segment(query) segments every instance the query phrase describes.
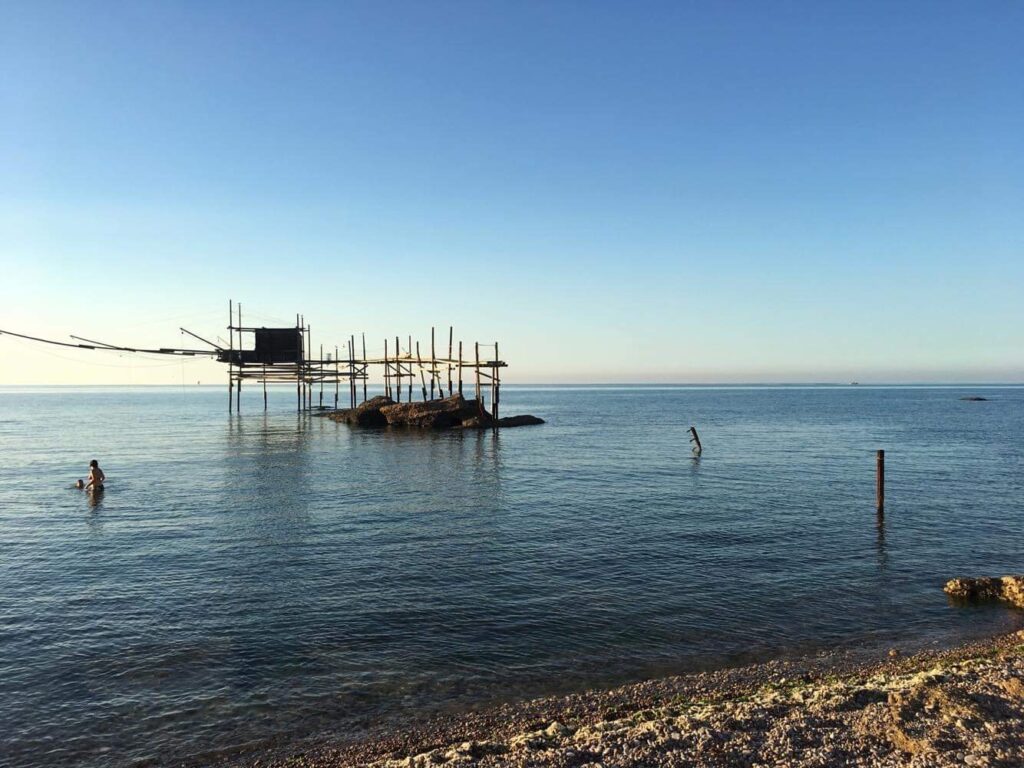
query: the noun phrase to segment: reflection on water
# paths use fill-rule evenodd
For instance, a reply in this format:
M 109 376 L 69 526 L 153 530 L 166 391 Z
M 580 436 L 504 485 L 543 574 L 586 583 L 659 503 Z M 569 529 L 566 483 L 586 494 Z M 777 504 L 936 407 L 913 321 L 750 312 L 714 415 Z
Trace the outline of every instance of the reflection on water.
M 965 409 L 958 390 L 744 390 L 740 389 L 508 390 L 506 408 L 545 416 L 549 425 L 502 432 L 361 431 L 293 412 L 294 392 L 271 392 L 271 411 L 256 407 L 228 416 L 220 388 L 167 396 L 159 391 L 87 390 L 69 396 L 31 391 L 0 395 L 0 435 L 12 460 L 0 480 L 0 707 L 8 756 L 18 765 L 169 764 L 237 744 L 323 733 L 343 738 L 370 723 L 424 709 L 601 684 L 771 654 L 856 643 L 921 641 L 1011 625 L 1018 614 L 948 606 L 940 586 L 956 573 L 998 573 L 1019 567 L 1022 534 L 1024 391 L 1000 389 L 991 409 Z M 47 478 L 67 478 L 93 452 L 102 455 L 111 486 L 87 501 Z M 889 459 L 886 518 L 873 518 L 874 451 L 883 446 Z M 705 441 L 703 455 L 692 456 L 688 425 L 697 424 Z M 106 425 L 71 418 L 83 410 L 105 412 Z
M 876 540 L 877 560 L 879 571 L 884 572 L 887 565 L 887 557 L 885 537 L 885 525 L 884 516 L 880 514 L 876 516 L 876 529 L 877 533 Z

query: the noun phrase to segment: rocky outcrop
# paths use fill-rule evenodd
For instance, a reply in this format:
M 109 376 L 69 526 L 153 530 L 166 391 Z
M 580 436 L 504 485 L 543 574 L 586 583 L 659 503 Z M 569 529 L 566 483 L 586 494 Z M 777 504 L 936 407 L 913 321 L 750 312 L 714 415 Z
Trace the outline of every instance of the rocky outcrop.
M 944 590 L 947 594 L 955 598 L 972 602 L 982 602 L 996 600 L 1002 600 L 1018 607 L 1024 608 L 1024 576 L 1016 576 L 1012 576 L 953 579 L 946 583 Z
M 382 412 L 383 408 L 394 404 L 393 400 L 386 396 L 377 396 L 361 404 L 355 408 L 334 411 L 327 414 L 328 418 L 335 421 L 363 427 L 372 427 L 387 426 L 388 420 Z
M 477 399 L 467 400 L 457 394 L 445 399 L 387 405 L 380 410 L 389 425 L 436 429 L 446 429 L 462 425 L 464 421 L 480 416 L 482 409 Z
M 375 397 L 354 408 L 329 412 L 326 416 L 335 421 L 363 427 L 411 427 L 427 429 L 447 429 L 454 428 L 477 429 L 489 429 L 496 426 L 504 428 L 546 423 L 542 419 L 528 415 L 513 416 L 499 419 L 496 424 L 493 418 L 476 399 L 466 400 L 460 393 L 448 398 L 416 402 L 398 403 L 386 396 Z

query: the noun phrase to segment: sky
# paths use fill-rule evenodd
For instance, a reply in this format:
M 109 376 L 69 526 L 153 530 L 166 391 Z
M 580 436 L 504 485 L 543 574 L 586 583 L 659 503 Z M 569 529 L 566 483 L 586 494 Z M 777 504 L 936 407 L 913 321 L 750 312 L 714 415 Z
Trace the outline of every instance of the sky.
M 128 346 L 202 346 L 179 331 L 226 337 L 228 300 L 241 301 L 246 324 L 289 324 L 301 312 L 326 349 L 365 332 L 371 352 L 396 335 L 429 339 L 430 327 L 455 326 L 457 339 L 500 343 L 509 382 L 1024 382 L 1024 4 L 1017 2 L 326 2 L 2 2 L 0 7 L 0 329 L 70 341 L 68 333 Z M 226 381 L 217 364 L 40 347 L 0 334 L 0 384 L 169 384 Z

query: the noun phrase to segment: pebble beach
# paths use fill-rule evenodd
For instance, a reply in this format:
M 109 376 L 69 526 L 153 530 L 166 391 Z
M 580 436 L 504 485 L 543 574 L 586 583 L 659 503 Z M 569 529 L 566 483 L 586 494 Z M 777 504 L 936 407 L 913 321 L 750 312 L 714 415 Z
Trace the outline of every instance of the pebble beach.
M 950 649 L 904 654 L 895 648 L 873 655 L 829 654 L 648 681 L 611 690 L 540 699 L 394 729 L 355 743 L 245 762 L 254 768 L 340 768 L 344 766 L 415 768 L 430 766 L 586 766 L 590 768 L 629 766 L 757 767 L 764 766 L 1018 766 L 1024 764 L 1024 629 Z

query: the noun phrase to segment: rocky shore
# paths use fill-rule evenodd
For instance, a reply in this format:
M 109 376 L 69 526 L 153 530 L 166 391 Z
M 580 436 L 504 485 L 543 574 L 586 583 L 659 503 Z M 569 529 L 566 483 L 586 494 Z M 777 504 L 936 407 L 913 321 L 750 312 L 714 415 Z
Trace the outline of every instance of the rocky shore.
M 967 602 L 975 602 L 1002 601 L 1019 608 L 1024 608 L 1024 576 L 1016 575 L 1009 575 L 1000 577 L 962 578 L 949 580 L 944 588 L 945 592 L 953 598 Z
M 868 659 L 833 654 L 794 661 L 776 661 L 744 667 L 650 681 L 611 690 L 548 698 L 450 717 L 379 734 L 358 743 L 247 763 L 256 766 L 319 768 L 368 765 L 377 768 L 423 768 L 427 766 L 596 767 L 684 766 L 705 767 L 944 766 L 1024 766 L 1024 630 L 945 651 L 931 651 L 904 656 L 894 649 L 880 658 Z
M 332 420 L 360 427 L 411 427 L 423 429 L 481 429 L 517 427 L 544 423 L 543 419 L 534 416 L 524 415 L 495 419 L 477 399 L 467 400 L 461 395 L 457 394 L 444 399 L 398 403 L 386 396 L 377 396 L 353 408 L 327 412 L 326 416 Z

